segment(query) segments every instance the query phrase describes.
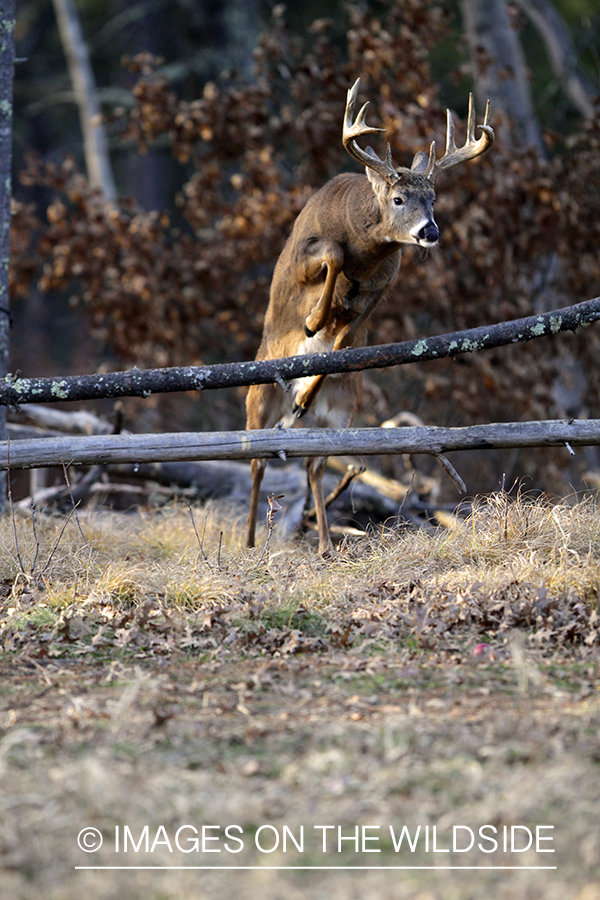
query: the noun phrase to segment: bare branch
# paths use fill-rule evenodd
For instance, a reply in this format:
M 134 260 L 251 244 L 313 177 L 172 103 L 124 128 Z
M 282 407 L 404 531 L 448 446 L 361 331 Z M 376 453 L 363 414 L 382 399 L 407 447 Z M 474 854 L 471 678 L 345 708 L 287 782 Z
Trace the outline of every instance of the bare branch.
M 196 367 L 192 366 L 145 370 L 137 369 L 114 373 L 44 378 L 13 378 L 9 374 L 0 384 L 0 404 L 17 407 L 30 402 L 45 403 L 130 396 L 147 397 L 151 394 L 214 389 L 264 383 L 274 383 L 317 374 L 329 374 L 392 366 L 456 356 L 579 329 L 600 320 L 600 296 L 581 303 L 542 314 L 423 339 L 357 349 L 349 349 L 277 359 Z
M 460 493 L 466 493 L 467 489 L 465 482 L 450 461 L 442 454 L 435 454 L 436 459 L 442 468 L 447 474 L 452 481 L 459 492 Z

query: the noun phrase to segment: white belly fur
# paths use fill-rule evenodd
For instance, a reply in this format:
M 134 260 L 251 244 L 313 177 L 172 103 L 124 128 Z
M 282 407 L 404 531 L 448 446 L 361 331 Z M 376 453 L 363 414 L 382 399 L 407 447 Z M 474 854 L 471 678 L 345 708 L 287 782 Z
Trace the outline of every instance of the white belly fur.
M 343 377 L 340 373 L 327 376 L 309 412 L 303 420 L 308 424 L 312 419 L 320 426 L 336 428 L 347 427 L 350 423 L 354 406 L 354 396 L 352 391 L 348 392 L 348 385 L 340 381 Z M 293 409 L 297 395 L 304 386 L 311 381 L 314 375 L 293 380 L 290 385 L 291 389 L 286 398 L 285 411 L 282 420 L 283 427 L 291 427 L 294 423 Z M 331 351 L 333 346 L 333 340 L 326 340 L 318 334 L 312 337 L 305 337 L 299 345 L 295 354 L 299 355 Z

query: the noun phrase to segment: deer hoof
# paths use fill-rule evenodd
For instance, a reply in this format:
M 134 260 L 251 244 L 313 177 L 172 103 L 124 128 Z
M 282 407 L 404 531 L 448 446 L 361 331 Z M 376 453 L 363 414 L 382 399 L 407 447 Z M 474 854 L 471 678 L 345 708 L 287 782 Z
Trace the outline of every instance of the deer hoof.
M 307 411 L 307 407 L 295 403 L 292 410 L 295 421 L 304 416 Z
M 310 329 L 306 323 L 304 325 L 304 329 L 305 335 L 309 338 L 310 338 L 314 337 L 317 332 Z

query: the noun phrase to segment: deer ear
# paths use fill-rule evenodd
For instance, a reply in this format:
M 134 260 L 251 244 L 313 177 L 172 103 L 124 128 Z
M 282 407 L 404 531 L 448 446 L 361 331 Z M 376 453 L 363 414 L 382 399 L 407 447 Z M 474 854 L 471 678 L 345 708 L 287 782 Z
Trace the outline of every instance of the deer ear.
M 424 151 L 418 151 L 415 155 L 413 159 L 411 167 L 411 171 L 421 175 L 427 168 L 429 160 L 429 155 Z
M 371 184 L 376 195 L 383 200 L 387 195 L 391 181 L 381 175 L 374 169 L 367 166 L 365 169 L 366 174 Z M 380 161 L 376 154 L 371 147 L 366 147 L 366 153 L 380 163 Z M 391 167 L 391 154 L 389 151 L 389 144 L 388 147 L 388 151 L 390 167 Z M 400 180 L 400 176 L 398 176 L 398 181 Z
M 377 197 L 383 200 L 389 189 L 389 185 L 388 181 L 375 171 L 367 166 L 365 172 L 370 182 Z

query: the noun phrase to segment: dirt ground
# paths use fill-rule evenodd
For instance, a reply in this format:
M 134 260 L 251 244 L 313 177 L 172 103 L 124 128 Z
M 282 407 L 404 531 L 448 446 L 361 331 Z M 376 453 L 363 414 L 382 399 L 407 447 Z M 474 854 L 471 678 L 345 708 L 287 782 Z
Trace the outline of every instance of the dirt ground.
M 10 522 L 1 536 L 4 588 L 0 609 L 0 896 L 5 900 L 138 900 L 200 900 L 219 897 L 409 900 L 600 900 L 600 661 L 596 634 L 600 546 L 597 507 L 548 512 L 534 525 L 531 511 L 506 512 L 455 537 L 382 538 L 325 565 L 309 550 L 276 545 L 265 565 L 209 530 L 199 553 L 183 514 L 162 518 L 162 532 L 149 516 L 132 530 L 105 521 L 83 523 L 87 546 L 71 522 L 51 560 L 58 524 L 38 524 L 38 563 L 28 524 L 19 522 L 21 571 L 16 562 Z

